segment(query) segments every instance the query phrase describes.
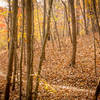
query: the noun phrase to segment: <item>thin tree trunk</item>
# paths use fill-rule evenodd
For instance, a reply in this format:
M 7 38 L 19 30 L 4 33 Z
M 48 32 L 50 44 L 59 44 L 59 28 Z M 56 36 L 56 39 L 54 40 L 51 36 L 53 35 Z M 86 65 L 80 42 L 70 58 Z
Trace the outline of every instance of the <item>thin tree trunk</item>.
M 96 20 L 98 30 L 99 34 L 99 40 L 100 38 L 100 29 L 99 22 L 96 9 L 96 1 L 94 0 L 92 0 L 93 4 L 93 7 Z
M 47 23 L 48 21 L 47 26 L 47 32 L 44 39 L 42 48 L 42 52 L 41 53 L 39 65 L 37 78 L 36 83 L 35 93 L 34 96 L 34 100 L 37 100 L 38 94 L 39 80 L 42 68 L 42 64 L 44 59 L 43 58 L 43 52 L 44 52 L 47 41 L 48 37 L 50 30 L 49 32 L 50 26 L 50 17 L 51 19 L 50 15 L 51 17 L 51 12 L 52 8 L 53 0 L 50 0 L 50 5 L 48 13 L 48 16 Z
M 91 17 L 92 29 L 93 36 L 94 44 L 94 65 L 95 69 L 94 67 L 95 71 L 95 75 L 97 76 L 96 65 L 96 44 L 95 39 L 96 41 L 95 36 L 95 32 L 94 28 L 95 30 L 95 25 L 93 17 Z M 90 15 L 91 15 L 91 11 L 93 11 L 92 7 L 89 6 L 89 3 L 88 6 L 88 7 Z
M 94 45 L 94 60 L 95 72 L 95 73 L 97 77 L 96 65 L 96 46 L 95 37 L 95 33 L 93 32 Z M 93 24 L 92 26 L 92 31 L 93 29 Z
M 43 26 L 43 38 L 42 45 L 45 37 L 45 35 L 46 23 L 46 0 L 44 0 L 44 13 Z M 45 49 L 43 52 L 43 57 L 45 60 Z
M 73 39 L 72 41 L 71 29 L 70 26 L 70 22 L 68 20 L 67 8 L 65 2 L 63 0 L 62 3 L 64 6 L 65 13 L 66 17 L 66 19 L 68 26 L 70 39 L 70 40 L 72 44 Z
M 95 69 L 94 67 L 95 71 L 95 75 L 97 76 L 96 67 L 96 49 L 95 36 L 95 29 L 94 31 L 95 26 L 93 17 L 91 17 L 92 30 L 93 35 L 94 47 L 94 65 Z M 91 15 L 91 11 L 93 10 L 92 7 L 91 8 L 88 2 L 86 3 L 88 3 L 88 7 L 90 15 Z
M 100 0 L 98 0 L 98 13 L 100 19 Z
M 65 25 L 66 27 L 65 18 L 65 11 L 64 13 L 64 21 L 63 32 L 63 39 L 65 35 Z
M 82 12 L 83 16 L 85 29 L 85 33 L 88 34 L 87 24 L 85 23 L 87 23 L 86 20 L 86 13 L 85 4 L 85 0 L 83 0 L 83 14 Z
M 18 19 L 16 16 L 16 23 L 15 29 L 16 33 L 14 36 L 14 40 L 15 38 L 14 43 L 14 51 L 15 49 L 14 54 L 14 65 L 13 69 L 14 69 L 13 79 L 12 90 L 15 90 L 15 82 L 16 74 L 17 64 L 18 66 L 17 61 L 18 63 L 17 54 L 17 49 L 18 45 L 17 40 L 17 36 L 18 30 L 17 32 L 18 28 Z M 18 1 L 17 3 L 16 6 L 17 4 L 16 9 L 16 14 L 15 12 L 16 15 L 17 17 L 18 12 Z
M 12 29 L 11 39 L 11 43 L 10 46 L 11 44 L 9 54 L 8 67 L 7 79 L 5 80 L 7 80 L 6 85 L 4 97 L 4 100 L 9 100 L 9 95 L 10 97 L 9 93 L 10 95 L 11 80 L 12 74 L 13 64 L 13 60 L 15 48 L 14 46 L 15 44 L 15 38 L 17 37 L 15 37 L 17 33 L 16 34 L 17 30 L 16 32 L 17 20 L 16 21 L 17 17 L 17 12 L 18 4 L 18 0 L 14 0 L 13 5 L 12 11 L 13 9 L 12 15 L 13 19 L 11 20 L 13 20 Z
M 71 10 L 72 24 L 72 38 L 73 36 L 72 41 L 73 39 L 72 45 L 73 43 L 72 55 L 71 66 L 74 67 L 76 59 L 76 55 L 77 43 L 77 37 L 76 28 L 76 24 L 75 13 L 74 0 L 69 0 L 70 6 L 71 6 Z
M 76 0 L 75 4 L 76 6 L 76 29 L 77 35 L 80 35 L 80 27 L 79 23 L 80 17 L 80 12 L 79 8 L 80 0 L 76 1 L 78 0 Z
M 8 40 L 8 49 L 9 51 L 9 47 L 10 43 L 9 45 L 10 39 L 10 23 L 11 15 L 10 17 L 11 13 L 11 9 L 10 0 L 8 0 L 9 7 L 8 18 L 7 26 L 8 28 L 8 38 L 7 36 Z
M 17 54 L 16 49 L 15 47 L 14 58 L 14 65 L 13 78 L 12 89 L 14 92 L 15 88 L 16 75 L 17 63 Z
M 57 23 L 54 17 L 53 11 L 52 10 L 53 21 L 54 19 L 54 24 L 57 36 L 58 37 L 59 49 L 61 52 L 61 46 L 59 34 L 57 27 Z
M 45 37 L 45 30 L 46 18 L 46 0 L 44 0 L 44 13 L 43 26 L 43 41 Z
M 22 33 L 21 46 L 21 50 L 20 63 L 20 88 L 19 95 L 19 99 L 22 100 L 22 66 L 23 62 L 22 64 L 23 60 L 23 53 L 24 41 L 23 42 L 24 38 L 24 10 L 25 4 L 25 0 L 21 0 L 22 6 Z
M 98 98 L 100 91 L 100 80 L 97 86 L 96 91 L 94 97 L 94 99 L 92 100 L 98 100 Z
M 38 9 L 39 11 L 38 6 L 39 8 L 38 3 L 37 1 L 37 16 L 39 27 L 40 36 L 41 40 L 41 45 L 43 40 L 41 29 L 40 24 L 39 14 Z M 45 22 L 44 21 L 44 23 L 45 23 Z
M 31 74 L 32 74 L 33 70 L 33 57 L 32 59 L 33 55 L 32 53 L 33 51 L 32 52 L 33 48 L 32 50 L 33 46 L 32 43 L 33 45 L 32 40 L 33 42 L 32 37 L 33 34 L 32 31 L 33 33 L 32 28 L 32 24 L 33 26 L 32 20 L 33 22 L 32 17 L 33 17 L 32 14 L 33 14 L 32 11 L 32 0 L 26 0 L 26 21 L 27 35 L 27 79 L 26 94 L 26 100 L 32 100 L 32 84 L 33 82 Z
M 11 7 L 11 0 L 8 0 L 9 9 L 8 12 L 9 10 L 8 15 L 8 20 L 7 24 L 8 32 L 8 38 L 7 36 L 8 42 L 8 51 L 9 51 L 11 39 L 11 35 L 12 31 L 11 28 L 12 30 L 12 20 Z M 8 55 L 9 57 L 9 54 Z

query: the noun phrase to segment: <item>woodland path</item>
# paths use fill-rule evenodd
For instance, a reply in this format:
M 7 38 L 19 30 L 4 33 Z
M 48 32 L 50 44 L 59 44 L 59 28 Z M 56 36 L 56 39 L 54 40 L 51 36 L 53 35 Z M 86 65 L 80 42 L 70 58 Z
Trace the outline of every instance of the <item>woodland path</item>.
M 57 90 L 59 91 L 61 89 L 67 89 L 72 91 L 83 92 L 95 93 L 95 90 L 91 89 L 83 89 L 75 87 L 70 86 L 58 85 L 50 85 L 52 86 Z M 6 78 L 6 74 L 1 71 L 0 72 L 0 76 L 4 77 L 5 80 Z M 25 82 L 25 81 L 24 80 L 24 82 Z

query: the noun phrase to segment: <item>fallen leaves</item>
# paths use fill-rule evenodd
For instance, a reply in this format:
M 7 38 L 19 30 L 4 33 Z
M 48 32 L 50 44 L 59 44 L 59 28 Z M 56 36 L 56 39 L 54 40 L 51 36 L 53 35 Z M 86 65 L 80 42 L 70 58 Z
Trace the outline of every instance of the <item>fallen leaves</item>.
M 88 35 L 90 36 L 79 37 L 78 40 L 77 55 L 76 64 L 75 68 L 70 67 L 69 65 L 71 58 L 71 52 L 72 48 L 70 43 L 69 41 L 71 40 L 67 39 L 66 42 L 63 42 L 62 49 L 60 52 L 56 47 L 53 50 L 52 43 L 53 42 L 48 42 L 48 46 L 46 48 L 46 59 L 43 63 L 41 77 L 40 79 L 39 94 L 38 100 L 79 100 L 83 100 L 81 99 L 88 100 L 92 100 L 94 94 L 93 93 L 95 92 L 89 92 L 89 90 L 91 90 L 95 91 L 96 86 L 99 78 L 95 76 L 94 69 L 94 52 L 92 35 Z M 41 49 L 39 45 L 35 44 L 36 45 L 34 57 L 34 73 L 36 73 L 36 74 L 32 74 L 34 78 L 33 83 L 33 88 L 35 85 L 36 79 L 39 60 L 40 53 Z M 8 64 L 7 52 L 3 52 L 5 53 L 0 53 L 0 70 L 1 74 L 2 72 L 6 73 L 7 71 L 7 62 Z M 100 76 L 100 50 L 98 47 L 97 49 L 97 68 L 98 76 Z M 26 84 L 26 65 L 24 65 L 23 72 L 23 88 L 25 88 Z M 4 90 L 5 81 L 0 74 L 0 79 L 2 84 L 0 84 L 0 87 L 4 87 L 1 89 Z M 18 97 L 18 87 L 16 84 L 17 89 L 16 92 L 11 92 L 11 96 L 13 93 L 13 96 L 10 98 L 14 98 L 14 96 L 14 94 L 17 99 Z M 25 90 L 23 90 L 23 94 L 25 94 Z M 83 91 L 78 91 L 78 90 L 82 90 Z M 63 41 L 62 39 L 61 41 Z M 2 77 L 2 81 L 1 79 Z

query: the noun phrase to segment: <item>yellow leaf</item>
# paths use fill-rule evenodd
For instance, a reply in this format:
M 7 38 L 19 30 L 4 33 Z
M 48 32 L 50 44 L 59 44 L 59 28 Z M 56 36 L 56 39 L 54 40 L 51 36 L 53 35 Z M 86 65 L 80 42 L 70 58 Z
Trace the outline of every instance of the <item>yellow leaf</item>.
M 10 38 L 8 38 L 8 43 L 10 40 Z

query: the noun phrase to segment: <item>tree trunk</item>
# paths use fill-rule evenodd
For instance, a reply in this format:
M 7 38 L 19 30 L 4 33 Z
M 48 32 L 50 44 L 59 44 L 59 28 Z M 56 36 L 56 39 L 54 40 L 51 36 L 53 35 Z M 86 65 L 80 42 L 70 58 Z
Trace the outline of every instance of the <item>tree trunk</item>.
M 80 0 L 77 1 L 77 0 L 76 1 L 76 29 L 77 35 L 80 35 L 80 27 L 79 23 L 80 17 L 80 12 L 79 8 Z
M 48 37 L 50 30 L 49 32 L 50 27 L 50 23 L 51 13 L 52 8 L 53 0 L 50 0 L 50 4 L 48 13 L 47 26 L 47 32 L 44 39 L 42 47 L 42 52 L 41 53 L 39 65 L 37 78 L 36 83 L 35 93 L 34 96 L 34 100 L 37 100 L 38 94 L 39 80 L 42 68 L 42 64 L 44 59 L 43 58 L 43 52 L 44 52 L 47 41 Z
M 33 33 L 32 28 L 32 24 L 33 26 L 32 20 L 33 22 L 32 17 L 32 0 L 26 0 L 26 22 L 27 36 L 27 79 L 26 94 L 26 100 L 32 100 L 32 84 L 33 80 L 32 82 L 32 76 L 31 75 L 33 71 L 33 57 L 32 59 L 33 55 L 32 53 L 33 51 L 33 50 L 32 47 L 33 49 L 32 45 L 33 47 L 32 43 L 33 45 L 32 40 L 33 42 L 32 37 L 33 34 L 32 31 Z
M 100 18 L 100 0 L 98 0 L 98 14 L 99 16 L 98 17 Z
M 74 0 L 69 0 L 70 6 L 71 6 L 71 10 L 72 24 L 72 38 L 73 36 L 72 41 L 73 39 L 72 45 L 73 43 L 72 55 L 71 66 L 74 67 L 76 59 L 76 52 L 77 46 L 76 48 L 77 44 L 77 41 L 76 36 L 77 38 L 76 28 L 76 24 L 75 13 Z
M 24 47 L 23 49 L 24 45 L 24 40 L 23 42 L 24 38 L 24 16 L 25 4 L 25 0 L 21 0 L 22 8 L 22 33 L 21 46 L 21 50 L 20 63 L 20 68 L 19 66 L 20 70 L 20 88 L 19 95 L 19 99 L 22 100 L 22 68 L 23 64 L 22 66 L 23 62 L 22 64 L 23 60 L 23 55 Z
M 59 34 L 57 27 L 57 23 L 54 17 L 53 11 L 52 10 L 53 21 L 54 19 L 54 24 L 57 36 L 59 45 L 59 49 L 61 52 L 61 46 Z
M 94 0 L 92 0 L 93 4 L 93 7 L 96 20 L 98 30 L 99 34 L 99 40 L 100 38 L 100 29 L 99 22 L 96 9 L 96 1 Z
M 16 14 L 15 12 L 16 18 L 16 24 L 15 28 L 16 34 L 14 36 L 14 69 L 13 67 L 14 71 L 13 80 L 12 90 L 16 89 L 15 88 L 15 84 L 16 72 L 17 67 L 18 63 L 17 65 L 18 60 L 17 55 L 17 49 L 18 45 L 17 36 L 18 30 L 17 32 L 18 28 L 18 20 L 17 16 L 18 12 L 18 3 L 17 1 Z
M 13 78 L 12 89 L 14 92 L 15 88 L 15 84 L 16 82 L 15 83 L 16 79 L 16 73 L 17 67 L 18 63 L 17 65 L 18 61 L 17 62 L 18 58 L 17 60 L 17 53 L 15 45 L 14 48 L 15 46 L 14 58 L 14 63 L 13 74 Z
M 41 42 L 42 45 L 43 39 L 41 29 L 39 16 L 39 11 L 38 7 L 39 9 L 38 3 L 37 1 L 37 16 L 39 27 L 39 29 Z M 45 23 L 45 22 L 44 21 L 44 23 Z
M 12 24 L 11 26 L 12 21 L 11 16 L 11 6 L 10 2 L 12 1 L 8 0 L 9 7 L 8 18 L 7 26 L 8 30 L 8 38 L 7 36 L 8 40 L 8 49 L 9 51 L 10 42 L 10 38 L 11 28 Z
M 43 34 L 42 45 L 45 37 L 45 35 L 46 23 L 46 0 L 44 0 L 44 13 L 43 26 Z M 45 51 L 44 49 L 43 55 L 43 59 L 45 59 Z
M 86 19 L 86 15 L 85 4 L 85 0 L 83 0 L 83 17 L 84 21 L 85 33 L 88 34 L 87 24 Z
M 99 100 L 97 99 L 100 93 L 100 80 L 99 83 L 97 86 L 94 98 L 94 100 Z
M 15 38 L 17 37 L 15 37 L 17 33 L 16 34 L 17 30 L 16 32 L 17 20 L 16 21 L 17 17 L 17 12 L 18 4 L 18 0 L 14 0 L 13 2 L 13 6 L 12 11 L 13 9 L 12 15 L 13 19 L 12 17 L 13 22 L 12 27 L 11 40 L 11 45 L 10 43 L 11 47 L 10 45 L 9 55 L 8 68 L 7 77 L 6 81 L 7 80 L 6 84 L 5 93 L 4 100 L 9 100 L 10 89 L 11 83 L 12 74 L 13 64 L 13 60 L 15 48 L 14 46 L 15 44 Z

